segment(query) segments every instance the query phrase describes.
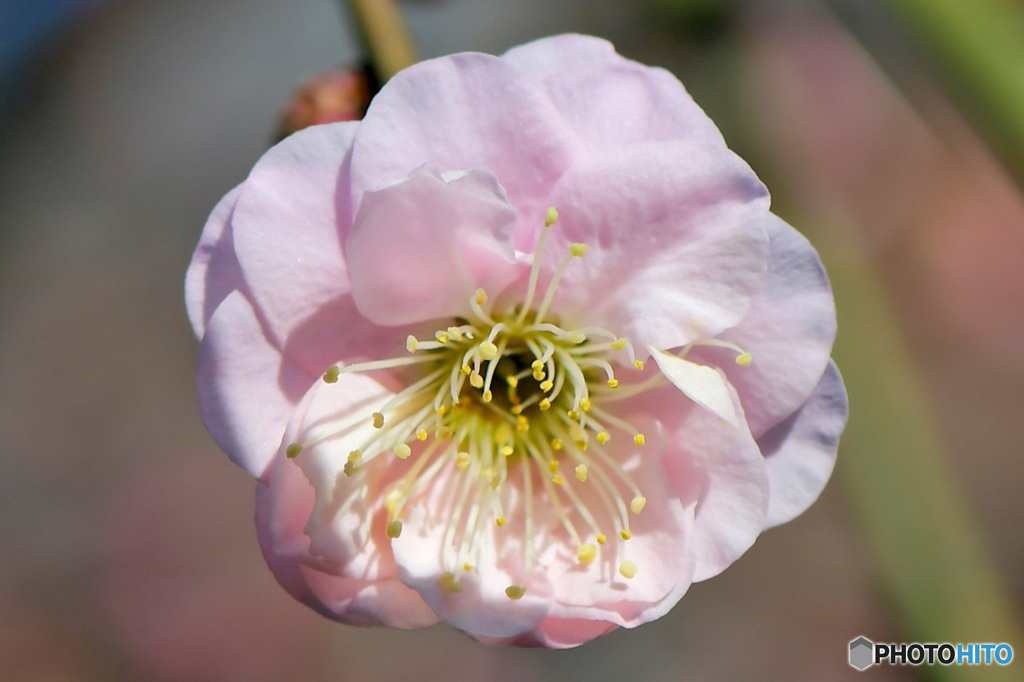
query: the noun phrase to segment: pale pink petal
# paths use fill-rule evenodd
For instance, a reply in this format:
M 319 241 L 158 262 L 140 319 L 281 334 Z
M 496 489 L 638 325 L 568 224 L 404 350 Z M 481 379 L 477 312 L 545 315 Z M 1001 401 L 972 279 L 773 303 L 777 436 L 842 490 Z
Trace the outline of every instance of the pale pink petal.
M 235 291 L 227 296 L 210 320 L 197 357 L 196 377 L 200 410 L 203 421 L 213 438 L 232 460 L 254 476 L 260 477 L 278 450 L 285 427 L 296 404 L 316 378 L 283 356 L 267 336 L 252 305 L 241 292 Z
M 418 594 L 401 584 L 393 574 L 389 576 L 380 575 L 372 580 L 340 576 L 322 559 L 312 557 L 309 551 L 310 542 L 303 529 L 314 507 L 314 490 L 298 467 L 285 457 L 278 457 L 265 479 L 257 482 L 256 497 L 256 525 L 260 546 L 268 565 L 281 585 L 294 597 L 328 617 L 351 624 L 364 625 L 381 624 L 405 628 L 421 627 L 437 622 L 437 616 L 423 603 Z
M 845 426 L 848 412 L 847 394 L 839 372 L 834 362 L 829 362 L 824 374 L 808 400 L 798 411 L 763 435 L 758 441 L 765 458 L 771 496 L 764 524 L 766 528 L 788 522 L 806 510 L 818 497 L 831 475 L 836 459 L 839 438 Z
M 483 166 L 491 170 L 503 185 L 522 225 L 539 227 L 548 205 L 544 196 L 570 162 L 560 118 L 534 83 L 519 69 L 497 57 L 475 53 L 464 53 L 418 63 L 394 76 L 375 97 L 359 129 L 353 151 L 351 169 L 353 202 L 357 207 L 365 192 L 389 185 L 427 163 L 446 172 Z
M 574 147 L 580 157 L 599 155 L 637 143 L 684 138 L 696 138 L 725 150 L 725 142 L 715 125 L 693 100 L 676 77 L 664 69 L 649 67 L 618 56 L 609 42 L 575 34 L 542 39 L 510 50 L 502 58 L 522 69 L 538 82 L 572 132 Z
M 720 370 L 706 365 L 701 365 L 656 349 L 650 350 L 663 375 L 692 401 L 716 415 L 732 426 L 738 426 L 737 415 L 727 381 Z
M 508 202 L 501 185 L 489 170 L 476 168 L 446 179 L 431 167 L 421 167 L 400 183 L 365 194 L 345 248 L 353 296 L 363 316 L 380 325 L 397 325 L 445 317 L 468 316 L 471 312 L 469 301 L 477 287 L 498 293 L 521 274 L 510 239 L 517 212 Z
M 657 417 L 670 443 L 660 459 L 669 483 L 684 506 L 696 502 L 694 529 L 690 542 L 695 558 L 693 581 L 698 582 L 715 576 L 741 556 L 754 542 L 762 530 L 769 499 L 769 486 L 765 462 L 756 443 L 744 425 L 732 427 L 711 412 L 692 403 L 673 386 L 649 392 L 630 404 L 631 409 Z M 734 394 L 737 413 L 742 414 Z
M 265 320 L 270 337 L 282 346 L 294 330 L 331 302 L 348 293 L 349 288 L 341 246 L 342 235 L 351 224 L 351 211 L 345 189 L 346 161 L 358 123 L 352 122 L 309 127 L 290 136 L 268 151 L 257 163 L 241 188 L 232 221 L 236 254 L 253 299 Z
M 311 541 L 310 553 L 345 571 L 348 577 L 370 579 L 378 577 L 381 572 L 394 575 L 395 570 L 385 529 L 387 519 L 384 496 L 387 485 L 403 467 L 389 449 L 371 462 L 372 441 L 384 432 L 373 427 L 372 416 L 395 393 L 365 374 L 342 374 L 336 383 L 315 382 L 296 409 L 283 437 L 280 456 L 284 458 L 286 448 L 297 443 L 304 449 L 290 462 L 301 470 L 315 491 L 316 502 L 308 517 L 305 530 Z M 344 468 L 350 453 L 362 449 L 368 463 L 355 475 L 345 475 Z
M 569 479 L 564 485 L 573 485 L 577 493 L 609 537 L 607 544 L 599 546 L 597 559 L 590 564 L 580 564 L 575 555 L 576 548 L 559 526 L 550 544 L 562 545 L 560 561 L 553 558 L 551 553 L 541 558 L 554 591 L 551 617 L 600 621 L 631 628 L 664 615 L 684 595 L 692 581 L 695 564 L 694 525 L 694 505 L 692 499 L 681 503 L 672 488 L 660 463 L 659 452 L 664 448 L 674 447 L 674 443 L 652 432 L 645 446 L 637 446 L 625 438 L 613 438 L 605 447 L 630 475 L 647 501 L 640 514 L 630 513 L 629 524 L 632 536 L 627 542 L 617 538 L 609 515 L 604 510 L 593 480 L 581 484 Z M 635 564 L 637 571 L 633 579 L 626 579 L 618 571 L 624 559 Z M 575 517 L 577 527 L 587 528 L 581 517 Z M 627 506 L 633 493 L 624 491 Z
M 237 186 L 226 194 L 215 207 L 208 218 L 186 274 L 185 285 L 185 298 L 187 314 L 197 338 L 202 339 L 206 325 L 216 309 L 228 294 L 244 285 L 235 254 L 231 226 L 231 219 L 241 186 Z
M 713 336 L 738 323 L 750 310 L 751 298 L 762 284 L 768 253 L 766 226 L 769 199 L 765 189 L 742 160 L 725 150 L 686 140 L 660 144 L 638 145 L 573 168 L 558 183 L 551 200 L 561 216 L 551 230 L 546 258 L 552 264 L 563 256 L 571 242 L 584 242 L 589 248 L 585 256 L 569 264 L 553 308 L 566 319 L 599 324 L 629 338 L 644 356 L 648 345 L 665 350 L 681 346 L 703 336 Z
M 697 346 L 689 357 L 699 362 L 708 362 L 720 366 L 738 392 L 753 434 L 757 437 L 798 408 L 816 386 L 827 363 L 836 332 L 836 320 L 834 302 L 830 286 L 817 253 L 803 236 L 773 214 L 768 223 L 770 250 L 768 271 L 763 288 L 754 297 L 749 314 L 735 327 L 718 336 L 752 353 L 753 362 L 744 368 L 735 364 L 735 351 Z
M 490 518 L 483 521 L 484 527 L 476 538 L 478 551 L 473 570 L 463 573 L 460 580 L 463 587 L 460 593 L 450 593 L 438 582 L 446 570 L 442 550 L 449 526 L 454 520 L 453 503 L 458 497 L 458 487 L 465 477 L 452 463 L 441 475 L 443 480 L 435 481 L 423 498 L 412 504 L 403 515 L 404 527 L 402 535 L 391 543 L 402 582 L 419 592 L 427 604 L 445 621 L 475 637 L 488 638 L 509 638 L 528 632 L 547 615 L 553 595 L 545 572 L 535 567 L 526 586 L 526 594 L 519 600 L 510 600 L 504 590 L 511 585 L 523 583 L 524 532 L 521 514 L 510 516 L 508 526 L 498 529 Z M 507 510 L 515 509 L 523 502 L 517 491 L 509 490 L 514 501 L 507 503 Z

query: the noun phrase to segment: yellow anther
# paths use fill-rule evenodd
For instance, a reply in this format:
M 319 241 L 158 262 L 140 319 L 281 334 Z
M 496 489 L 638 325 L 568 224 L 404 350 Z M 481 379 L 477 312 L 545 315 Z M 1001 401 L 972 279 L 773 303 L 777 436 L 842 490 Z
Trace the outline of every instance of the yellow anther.
M 462 339 L 463 335 L 462 331 L 457 327 L 448 327 L 446 331 L 449 337 L 457 341 Z
M 629 529 L 623 529 L 620 533 L 621 538 L 625 541 L 630 539 L 632 537 L 631 532 Z
M 443 416 L 447 413 L 448 409 L 446 405 L 442 404 L 437 407 L 436 412 L 439 416 Z
M 594 544 L 586 543 L 579 546 L 577 555 L 578 559 L 581 563 L 590 563 L 597 557 L 597 548 Z
M 587 480 L 587 476 L 588 468 L 586 465 L 581 463 L 575 467 L 575 473 L 576 477 L 579 481 L 584 482 Z
M 578 330 L 574 330 L 566 334 L 566 339 L 574 344 L 578 344 L 582 343 L 587 339 L 586 334 Z
M 519 415 L 523 412 L 523 408 L 522 406 L 517 404 L 510 407 L 510 412 L 514 415 Z
M 440 586 L 447 592 L 453 594 L 459 593 L 463 590 L 463 586 L 455 575 L 450 572 L 446 572 L 441 575 L 438 581 Z
M 509 388 L 513 389 L 517 388 L 518 384 L 518 379 L 514 375 L 506 376 L 506 382 Z
M 548 392 L 552 390 L 554 384 L 553 380 L 548 379 L 541 382 L 539 386 L 543 392 Z
M 647 501 L 645 497 L 641 495 L 637 495 L 637 496 L 633 498 L 630 505 L 631 509 L 634 514 L 640 514 L 645 506 Z
M 544 398 L 539 402 L 538 406 L 541 411 L 548 411 L 551 406 L 551 402 L 548 398 Z
M 601 444 L 607 443 L 610 439 L 610 434 L 606 431 L 601 431 L 597 433 L 596 438 L 597 442 Z
M 614 341 L 611 344 L 612 349 L 620 351 L 626 348 L 628 341 L 624 338 L 619 338 Z
M 510 443 L 512 440 L 514 435 L 510 425 L 506 422 L 502 422 L 495 431 L 495 441 L 499 443 Z
M 620 382 L 616 379 L 612 378 L 607 381 L 607 385 L 608 387 L 613 389 L 618 387 Z
M 579 412 L 575 410 L 568 410 L 567 415 L 570 419 L 574 421 L 578 421 L 580 417 L 580 416 Z
M 500 487 L 501 481 L 501 477 L 495 473 L 491 478 L 490 482 L 490 486 L 492 490 L 496 490 Z
M 607 542 L 607 537 L 606 535 L 602 533 L 598 533 L 596 536 L 596 540 L 598 544 L 603 545 Z
M 417 431 L 416 437 L 420 441 L 425 441 L 428 437 L 428 433 L 425 429 L 421 429 Z
M 634 436 L 634 443 L 639 446 L 643 446 L 646 442 L 644 434 L 639 433 Z
M 627 560 L 620 563 L 619 571 L 622 576 L 627 579 L 632 579 L 636 575 L 637 569 L 636 565 L 632 562 Z
M 483 305 L 487 302 L 488 298 L 486 293 L 483 288 L 478 288 L 475 292 L 475 300 L 478 305 Z
M 467 364 L 463 364 L 460 368 L 460 372 L 464 375 L 467 376 L 471 374 L 472 370 L 471 366 Z
M 505 457 L 511 457 L 514 453 L 514 448 L 510 445 L 505 445 L 500 448 L 500 454 Z
M 463 570 L 467 572 L 471 571 L 473 568 L 472 564 L 471 564 L 467 562 L 463 564 Z
M 404 443 L 400 443 L 394 447 L 394 452 L 400 459 L 404 459 L 408 458 L 411 454 L 411 450 L 410 446 Z
M 387 537 L 394 539 L 400 537 L 403 527 L 402 521 L 398 519 L 393 520 L 388 522 L 386 528 Z
M 735 362 L 737 365 L 745 367 L 751 365 L 753 358 L 751 352 L 745 352 L 736 357 Z
M 572 256 L 577 257 L 582 257 L 587 252 L 588 248 L 586 244 L 582 243 L 572 243 L 569 248 L 569 252 Z
M 552 459 L 549 463 L 548 467 L 551 474 L 556 473 L 559 467 L 559 461 L 556 459 Z
M 340 374 L 340 368 L 335 365 L 330 366 L 322 377 L 325 383 L 336 383 Z
M 492 360 L 496 358 L 498 353 L 498 350 L 496 345 L 488 341 L 484 341 L 478 347 L 480 355 L 484 360 Z
M 347 457 L 347 462 L 354 464 L 358 464 L 361 460 L 362 454 L 361 450 L 356 449 L 351 451 Z
M 286 455 L 288 459 L 293 459 L 299 455 L 303 451 L 303 446 L 298 443 L 293 443 L 288 445 L 286 449 Z
M 343 467 L 343 471 L 345 475 L 350 477 L 354 475 L 359 471 L 359 467 L 355 464 L 351 462 L 347 462 Z
M 557 210 L 554 206 L 550 206 L 547 210 L 545 218 L 545 227 L 550 227 L 556 223 L 558 219 L 559 215 Z
M 505 589 L 505 593 L 508 598 L 512 600 L 518 600 L 522 598 L 526 593 L 526 589 L 524 586 L 516 585 L 511 585 Z
M 552 478 L 552 482 L 556 485 L 560 486 L 564 484 L 565 480 L 561 475 L 557 475 Z
M 585 397 L 580 400 L 579 406 L 583 412 L 588 412 L 591 408 L 591 400 L 587 397 Z
M 634 364 L 634 367 L 638 370 L 643 370 L 645 365 L 643 361 L 641 360 L 635 360 L 633 364 Z
M 553 451 L 558 451 L 562 450 L 563 446 L 563 442 L 558 438 L 554 438 L 550 441 L 550 445 Z
M 488 390 L 484 391 L 482 395 L 482 399 L 484 403 L 490 403 L 493 399 L 493 395 L 492 391 L 488 389 Z
M 498 516 L 495 520 L 496 525 L 499 527 L 503 527 L 507 524 L 507 520 L 505 516 Z
M 406 348 L 409 353 L 415 353 L 418 347 L 418 341 L 416 337 L 412 335 L 407 336 Z
M 445 344 L 449 342 L 449 338 L 448 334 L 444 331 L 436 331 L 435 334 L 435 338 L 439 343 Z
M 574 444 L 578 449 L 583 452 L 587 451 L 588 447 L 588 441 L 580 439 L 582 440 L 576 440 Z
M 478 372 L 474 371 L 470 375 L 470 384 L 475 388 L 480 388 L 484 385 L 484 381 L 483 377 Z
M 541 360 L 537 359 L 531 363 L 531 369 L 535 371 L 539 371 L 544 368 L 544 364 Z
M 534 379 L 539 382 L 545 379 L 546 374 L 543 370 L 533 371 L 532 375 Z
M 372 415 L 372 421 L 374 428 L 378 429 L 383 428 L 384 424 L 384 415 L 379 412 L 374 412 Z
M 517 425 L 516 430 L 520 433 L 526 433 L 529 429 L 529 420 L 524 416 L 520 415 L 516 417 Z
M 465 451 L 461 451 L 457 453 L 456 462 L 457 468 L 461 471 L 465 471 L 468 469 L 471 459 L 470 453 Z

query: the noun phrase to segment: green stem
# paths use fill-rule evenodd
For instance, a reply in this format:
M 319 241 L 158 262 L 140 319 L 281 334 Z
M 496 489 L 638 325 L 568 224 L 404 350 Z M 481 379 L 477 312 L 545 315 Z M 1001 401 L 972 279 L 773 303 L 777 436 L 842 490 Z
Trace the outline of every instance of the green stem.
M 945 453 L 912 357 L 899 333 L 899 323 L 865 254 L 853 244 L 834 244 L 818 240 L 833 283 L 840 319 L 835 355 L 850 392 L 851 415 L 837 469 L 881 584 L 901 616 L 907 639 L 922 642 L 1008 642 L 1019 652 L 1024 636 L 1013 611 L 1013 602 L 993 563 L 981 531 L 963 496 Z M 977 679 L 1006 670 L 933 666 L 928 675 L 944 679 Z
M 369 51 L 376 75 L 382 84 L 401 70 L 417 62 L 416 52 L 399 10 L 393 0 L 348 0 L 352 11 L 356 18 L 362 35 Z
M 953 96 L 961 98 L 966 115 L 975 119 L 978 128 L 1020 183 L 1024 186 L 1024 11 L 1020 4 L 999 0 L 887 0 L 889 4 L 924 44 L 939 66 L 943 68 Z

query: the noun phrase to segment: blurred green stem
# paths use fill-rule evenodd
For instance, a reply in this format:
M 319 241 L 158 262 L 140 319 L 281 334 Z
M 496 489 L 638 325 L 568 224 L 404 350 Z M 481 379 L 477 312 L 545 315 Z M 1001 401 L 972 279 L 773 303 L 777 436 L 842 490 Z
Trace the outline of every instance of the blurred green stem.
M 918 36 L 940 66 L 946 68 L 954 96 L 963 98 L 966 115 L 975 118 L 982 135 L 988 139 L 1020 184 L 1024 186 L 1024 10 L 1020 4 L 1001 0 L 887 0 L 889 4 Z
M 417 62 L 416 52 L 398 8 L 393 0 L 348 0 L 350 7 L 358 22 L 362 36 L 369 51 L 376 75 L 382 84 L 401 70 Z
M 832 279 L 841 320 L 835 353 L 850 392 L 851 415 L 837 469 L 863 533 L 876 573 L 900 614 L 907 639 L 923 642 L 1008 642 L 1019 652 L 1024 641 L 1013 611 L 1012 601 L 991 559 L 980 527 L 966 503 L 945 453 L 913 359 L 900 335 L 900 324 L 863 249 L 849 243 L 837 244 L 821 238 L 818 243 Z M 1005 675 L 1005 670 L 932 666 L 927 669 L 929 676 L 945 679 L 978 679 L 992 674 Z

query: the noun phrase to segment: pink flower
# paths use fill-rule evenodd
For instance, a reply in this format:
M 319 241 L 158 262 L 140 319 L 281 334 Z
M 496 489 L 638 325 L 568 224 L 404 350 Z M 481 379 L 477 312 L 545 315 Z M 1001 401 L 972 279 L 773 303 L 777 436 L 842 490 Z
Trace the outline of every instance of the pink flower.
M 396 75 L 376 97 L 363 121 L 303 129 L 267 152 L 244 182 L 220 201 L 205 228 L 185 282 L 189 316 L 201 340 L 197 377 L 203 421 L 229 457 L 257 478 L 257 529 L 265 558 L 285 589 L 323 614 L 347 623 L 417 627 L 443 620 L 483 641 L 565 647 L 578 645 L 617 627 L 633 627 L 667 613 L 693 582 L 716 576 L 749 548 L 762 530 L 797 516 L 817 497 L 831 473 L 846 414 L 845 390 L 829 355 L 835 332 L 834 302 L 818 257 L 806 240 L 769 211 L 768 192 L 745 163 L 729 151 L 716 128 L 669 73 L 623 59 L 604 40 L 568 35 L 532 42 L 498 57 L 466 53 L 424 62 Z

